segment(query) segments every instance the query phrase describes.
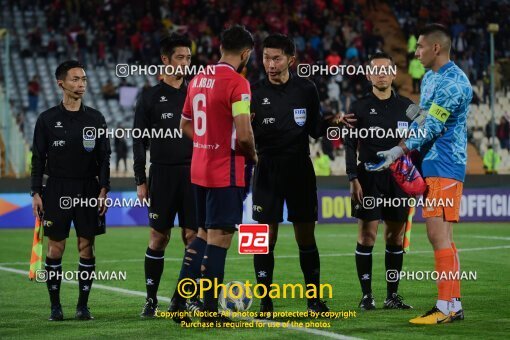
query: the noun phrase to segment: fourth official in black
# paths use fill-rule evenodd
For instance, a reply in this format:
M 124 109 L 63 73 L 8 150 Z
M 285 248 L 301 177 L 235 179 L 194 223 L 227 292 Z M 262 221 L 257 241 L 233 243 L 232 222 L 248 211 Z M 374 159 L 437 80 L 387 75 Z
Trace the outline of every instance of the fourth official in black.
M 401 272 L 403 260 L 403 250 L 402 246 L 404 229 L 408 214 L 408 208 L 403 205 L 404 200 L 394 206 L 379 206 L 372 204 L 379 198 L 404 198 L 408 197 L 396 183 L 389 169 L 383 172 L 367 172 L 364 166 L 366 162 L 378 162 L 377 152 L 390 149 L 400 142 L 395 130 L 408 128 L 411 123 L 410 119 L 406 117 L 406 109 L 413 103 L 410 99 L 398 95 L 393 91 L 391 86 L 395 76 L 390 73 L 389 67 L 394 65 L 392 58 L 383 52 L 378 52 L 369 59 L 372 67 L 377 67 L 378 73 L 367 76 L 372 85 L 372 91 L 359 100 L 353 103 L 349 111 L 355 115 L 357 132 L 362 135 L 361 130 L 380 129 L 393 132 L 388 134 L 389 138 L 380 138 L 379 134 L 372 135 L 368 132 L 368 138 L 360 139 L 348 134 L 345 141 L 346 159 L 346 168 L 350 183 L 352 210 L 352 216 L 358 218 L 358 240 L 355 253 L 356 267 L 362 291 L 362 297 L 359 307 L 363 310 L 375 309 L 375 300 L 372 290 L 372 251 L 374 246 L 378 228 L 379 220 L 383 220 L 385 225 L 384 236 L 386 245 L 385 258 L 386 272 L 396 271 Z M 404 303 L 402 297 L 397 293 L 399 280 L 387 280 L 387 295 L 384 305 L 384 309 L 408 309 L 412 307 Z
M 157 293 L 164 266 L 164 254 L 170 238 L 176 215 L 178 216 L 182 240 L 186 246 L 195 239 L 197 231 L 195 211 L 195 198 L 190 176 L 190 167 L 192 155 L 192 141 L 185 136 L 173 133 L 180 128 L 181 115 L 187 91 L 187 83 L 182 74 L 165 74 L 159 83 L 143 92 L 136 105 L 134 128 L 149 132 L 154 131 L 165 137 L 169 129 L 173 138 L 158 137 L 134 139 L 133 146 L 135 179 L 137 187 L 137 195 L 140 200 L 150 198 L 150 205 L 148 213 L 150 228 L 149 242 L 145 255 L 145 282 L 147 294 L 141 317 L 154 317 L 158 307 Z M 160 41 L 160 51 L 163 64 L 182 69 L 191 64 L 191 41 L 183 36 L 174 34 Z M 146 176 L 146 149 L 150 151 L 150 166 L 148 180 Z M 201 308 L 201 303 L 197 298 L 187 304 L 190 309 Z M 176 299 L 172 299 L 171 310 L 177 310 Z

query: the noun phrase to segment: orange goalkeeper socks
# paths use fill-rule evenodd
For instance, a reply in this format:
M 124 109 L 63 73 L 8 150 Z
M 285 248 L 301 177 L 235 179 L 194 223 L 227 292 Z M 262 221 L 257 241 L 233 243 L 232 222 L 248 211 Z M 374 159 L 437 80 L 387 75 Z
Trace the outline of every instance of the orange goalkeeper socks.
M 460 278 L 460 265 L 458 252 L 454 242 L 451 243 L 451 244 L 453 252 L 454 252 L 454 272 L 457 273 L 458 277 Z M 460 291 L 460 280 L 454 280 L 453 283 L 453 287 L 451 296 L 454 298 L 460 299 L 461 296 Z
M 437 282 L 438 290 L 438 300 L 450 301 L 452 297 L 454 281 L 447 278 L 454 273 L 454 260 L 455 256 L 452 248 L 445 248 L 445 249 L 434 250 L 435 262 L 435 269 L 437 273 L 438 271 L 440 277 Z

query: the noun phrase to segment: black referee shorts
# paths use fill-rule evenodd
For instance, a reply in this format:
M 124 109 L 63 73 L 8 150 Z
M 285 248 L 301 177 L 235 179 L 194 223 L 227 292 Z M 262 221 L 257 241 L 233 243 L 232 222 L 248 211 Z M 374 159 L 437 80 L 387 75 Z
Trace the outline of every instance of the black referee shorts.
M 362 188 L 364 200 L 366 204 L 360 204 L 356 203 L 352 200 L 351 205 L 352 216 L 365 221 L 380 220 L 402 222 L 406 222 L 409 209 L 401 202 L 400 206 L 376 206 L 369 203 L 370 197 L 376 198 L 408 198 L 409 196 L 398 186 L 393 177 L 390 170 L 378 172 L 367 172 L 362 164 L 359 164 L 357 168 L 358 179 Z M 365 205 L 367 209 L 362 206 Z
M 288 211 L 288 221 L 296 223 L 307 223 L 317 221 L 318 216 L 317 209 L 317 194 L 316 179 L 312 162 L 308 155 L 279 156 L 278 157 L 261 155 L 254 172 L 253 185 L 253 219 L 261 223 L 277 223 L 283 221 L 283 214 L 284 202 L 286 202 Z
M 190 177 L 190 165 L 171 165 L 151 164 L 149 172 L 148 187 L 150 200 L 149 215 L 149 223 L 152 228 L 161 232 L 165 232 L 174 226 L 175 218 L 178 214 L 179 226 L 197 230 L 195 214 L 195 202 L 194 193 Z
M 100 191 L 100 187 L 96 178 L 86 179 L 73 179 L 53 178 L 49 177 L 46 185 L 43 190 L 42 196 L 44 213 L 44 235 L 54 240 L 59 241 L 68 238 L 71 224 L 72 221 L 78 237 L 90 238 L 105 233 L 105 216 L 100 217 L 98 211 L 98 206 L 74 204 L 70 204 L 73 198 L 79 198 L 82 200 L 93 198 L 98 198 Z

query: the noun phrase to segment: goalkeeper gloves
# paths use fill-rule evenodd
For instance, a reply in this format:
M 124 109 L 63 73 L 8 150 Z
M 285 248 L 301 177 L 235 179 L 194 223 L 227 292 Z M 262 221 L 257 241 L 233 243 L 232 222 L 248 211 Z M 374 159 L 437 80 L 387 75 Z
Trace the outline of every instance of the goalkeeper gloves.
M 377 155 L 381 160 L 380 162 L 375 164 L 373 163 L 365 163 L 365 169 L 372 172 L 375 171 L 382 171 L 386 169 L 396 160 L 404 154 L 403 150 L 400 146 L 396 146 L 392 148 L 393 149 L 378 152 Z

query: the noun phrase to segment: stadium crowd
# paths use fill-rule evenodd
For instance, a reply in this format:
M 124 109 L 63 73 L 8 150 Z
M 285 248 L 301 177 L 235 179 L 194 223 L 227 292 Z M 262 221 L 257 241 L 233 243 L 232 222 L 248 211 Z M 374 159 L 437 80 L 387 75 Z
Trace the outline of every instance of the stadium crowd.
M 144 2 L 113 0 L 96 0 L 84 2 L 71 0 L 43 0 L 38 2 L 24 1 L 8 1 L 9 6 L 18 6 L 25 12 L 37 8 L 45 13 L 45 27 L 34 26 L 28 36 L 30 47 L 22 51 L 23 56 L 55 56 L 59 60 L 76 58 L 87 67 L 113 67 L 118 63 L 159 64 L 159 39 L 170 32 L 186 33 L 193 42 L 192 51 L 194 64 L 204 65 L 216 62 L 219 58 L 219 34 L 226 27 L 235 23 L 243 24 L 253 33 L 256 42 L 254 54 L 243 74 L 252 82 L 264 77 L 261 53 L 261 42 L 269 33 L 278 32 L 292 36 L 296 45 L 298 63 L 307 63 L 357 65 L 363 64 L 374 51 L 384 48 L 384 39 L 369 19 L 363 18 L 361 5 L 356 1 L 331 0 L 265 1 L 213 1 L 191 0 L 172 1 L 166 0 Z M 507 36 L 510 29 L 508 20 L 509 8 L 504 2 L 468 0 L 444 2 L 438 1 L 421 1 L 387 0 L 408 40 L 409 72 L 413 79 L 413 92 L 417 93 L 419 82 L 424 72 L 412 58 L 419 29 L 429 22 L 440 22 L 450 27 L 453 39 L 453 59 L 468 75 L 472 83 L 488 81 L 489 49 L 486 22 L 497 22 L 500 26 L 499 36 Z M 315 77 L 323 111 L 327 114 L 347 111 L 351 103 L 366 92 L 368 84 L 364 75 L 354 76 Z M 321 151 L 332 159 L 343 147 L 340 140 L 331 142 L 322 138 Z M 509 67 L 497 70 L 496 90 L 510 88 Z M 496 39 L 496 58 L 510 57 L 509 39 Z M 118 89 L 112 83 L 101 84 L 104 98 L 118 99 Z M 34 93 L 37 88 L 33 80 L 28 85 L 31 108 L 36 100 Z M 484 85 L 483 98 L 474 100 L 487 103 L 489 87 Z M 368 6 L 375 9 L 379 1 L 369 1 Z

